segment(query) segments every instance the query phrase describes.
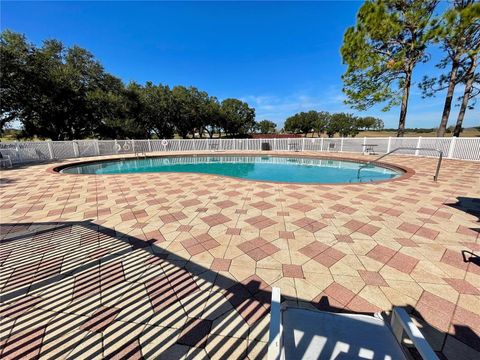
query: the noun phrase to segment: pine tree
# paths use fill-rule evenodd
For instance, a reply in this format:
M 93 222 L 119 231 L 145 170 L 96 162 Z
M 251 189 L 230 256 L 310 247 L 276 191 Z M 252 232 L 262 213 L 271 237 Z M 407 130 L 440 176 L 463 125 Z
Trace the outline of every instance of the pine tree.
M 386 103 L 383 110 L 388 111 L 392 106 L 401 105 L 397 136 L 403 136 L 404 132 L 413 70 L 417 63 L 427 61 L 426 46 L 432 38 L 436 20 L 432 19 L 438 0 L 371 0 L 365 2 L 358 12 L 356 25 L 347 29 L 341 51 L 343 61 L 348 67 L 345 73 L 342 77 L 344 82 L 344 91 L 348 98 L 345 103 L 359 110 L 364 110 L 378 103 Z

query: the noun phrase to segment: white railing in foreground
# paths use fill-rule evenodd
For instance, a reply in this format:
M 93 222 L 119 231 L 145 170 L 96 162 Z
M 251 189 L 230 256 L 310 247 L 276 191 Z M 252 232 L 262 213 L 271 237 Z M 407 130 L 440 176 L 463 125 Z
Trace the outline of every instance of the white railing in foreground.
M 338 152 L 349 152 L 360 153 L 364 151 L 364 145 L 374 145 L 375 153 L 386 153 L 398 147 L 430 148 L 437 149 L 443 152 L 445 158 L 454 159 L 480 161 L 480 138 L 434 138 L 410 137 L 398 138 L 394 137 L 380 138 L 362 138 L 290 138 L 268 139 L 215 139 L 121 140 L 93 140 L 26 142 L 0 142 L 0 152 L 4 155 L 9 155 L 13 163 L 39 162 L 81 157 L 122 154 L 139 154 L 157 152 L 192 151 L 241 151 L 246 150 L 260 151 L 266 147 L 270 150 L 295 152 L 299 151 Z M 436 156 L 436 152 L 419 150 L 401 150 L 398 154 L 418 156 Z

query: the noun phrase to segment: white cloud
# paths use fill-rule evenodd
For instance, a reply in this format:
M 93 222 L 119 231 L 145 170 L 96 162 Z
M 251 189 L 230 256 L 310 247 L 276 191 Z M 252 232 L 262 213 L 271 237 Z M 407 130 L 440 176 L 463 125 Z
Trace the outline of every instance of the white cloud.
M 276 122 L 281 129 L 286 118 L 299 112 L 312 110 L 334 112 L 349 112 L 361 116 L 374 116 L 383 119 L 387 128 L 396 128 L 398 123 L 399 111 L 398 107 L 393 108 L 387 112 L 381 112 L 381 106 L 376 106 L 364 112 L 360 112 L 353 110 L 344 104 L 345 96 L 339 87 L 329 86 L 320 93 L 310 90 L 300 91 L 285 95 L 274 95 L 270 94 L 254 95 L 248 95 L 241 98 L 256 109 L 256 116 L 257 120 L 267 119 Z M 443 104 L 444 100 L 443 93 L 434 98 L 422 99 L 418 93 L 410 97 L 407 119 L 407 127 L 411 128 L 416 127 L 433 128 L 437 126 L 443 110 Z M 480 125 L 480 118 L 478 110 L 468 110 L 464 123 L 465 127 Z M 458 107 L 453 106 L 451 112 L 449 125 L 454 124 L 458 113 Z

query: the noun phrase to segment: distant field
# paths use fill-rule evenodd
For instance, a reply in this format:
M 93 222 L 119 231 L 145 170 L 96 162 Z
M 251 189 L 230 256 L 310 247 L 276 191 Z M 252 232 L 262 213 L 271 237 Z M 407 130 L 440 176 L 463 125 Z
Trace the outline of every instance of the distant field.
M 356 137 L 390 137 L 388 136 L 396 137 L 396 132 L 394 131 L 361 131 Z M 415 132 L 406 132 L 405 135 L 407 137 L 416 137 L 420 136 L 425 137 L 436 137 L 436 131 L 430 131 L 428 132 L 421 132 L 423 133 Z M 465 129 L 460 135 L 462 137 L 480 137 L 480 130 L 474 128 Z M 444 137 L 451 137 L 453 133 L 447 133 Z
M 355 137 L 396 137 L 396 131 L 362 131 Z M 435 131 L 415 132 L 411 132 L 407 131 L 405 134 L 405 137 L 435 137 L 436 135 Z M 468 128 L 461 133 L 461 137 L 480 137 L 480 130 L 473 128 Z M 14 135 L 0 137 L 0 141 L 5 142 L 11 142 L 16 140 Z M 447 133 L 444 137 L 451 137 L 453 133 Z M 42 141 L 35 138 L 33 139 L 29 139 L 29 141 Z M 312 137 L 312 134 L 308 134 L 308 137 Z M 213 137 L 218 138 L 218 134 Z M 180 137 L 176 136 L 174 137 L 180 139 Z M 317 137 L 316 133 L 313 137 Z M 337 134 L 335 137 L 339 137 Z M 204 137 L 205 140 L 208 137 Z M 17 141 L 22 141 L 21 139 Z

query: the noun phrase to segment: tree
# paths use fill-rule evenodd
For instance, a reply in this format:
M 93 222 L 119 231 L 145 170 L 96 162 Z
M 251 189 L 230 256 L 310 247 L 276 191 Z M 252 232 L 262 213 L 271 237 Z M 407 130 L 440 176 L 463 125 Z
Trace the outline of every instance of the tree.
M 221 110 L 220 105 L 216 97 L 210 96 L 206 93 L 202 92 L 204 95 L 199 98 L 199 135 L 201 138 L 206 130 L 210 138 L 212 138 L 215 131 L 219 129 L 221 116 Z
M 330 120 L 326 128 L 326 132 L 329 137 L 333 137 L 337 132 L 341 137 L 356 136 L 358 132 L 357 118 L 353 114 L 343 113 L 335 113 L 331 115 Z
M 60 42 L 54 40 L 44 41 L 42 48 L 34 50 L 32 55 L 35 71 L 31 79 L 34 92 L 30 100 L 26 102 L 22 116 L 23 131 L 25 136 L 31 136 L 35 135 L 54 140 L 68 140 L 79 139 L 92 136 L 98 131 L 99 121 L 104 110 L 93 105 L 91 98 L 100 91 L 105 91 L 101 86 L 105 76 L 103 69 L 100 64 L 96 61 L 91 53 L 77 46 L 65 49 Z
M 183 138 L 187 138 L 189 134 L 194 135 L 195 127 L 196 129 L 197 112 L 194 95 L 193 93 L 198 90 L 192 87 L 188 88 L 184 86 L 175 86 L 172 90 L 172 94 L 174 101 L 175 114 L 174 119 L 175 128 L 178 134 Z
M 316 111 L 312 110 L 308 112 L 301 112 L 294 115 L 286 119 L 284 126 L 285 131 L 297 134 L 300 133 L 306 136 L 311 132 L 313 137 L 313 130 L 319 118 Z
M 120 80 L 111 76 L 107 76 L 104 83 L 109 83 L 109 91 L 98 90 L 90 94 L 89 101 L 93 107 L 97 108 L 97 116 L 94 121 L 98 123 L 97 134 L 100 138 L 109 139 L 142 138 L 150 138 L 151 132 L 145 121 L 145 115 L 143 112 L 143 105 L 140 98 L 140 94 L 134 86 L 141 87 L 135 84 L 131 84 L 126 88 Z
M 376 130 L 383 130 L 384 128 L 384 124 L 383 120 L 377 118 L 375 123 L 374 128 Z
M 371 129 L 378 130 L 384 129 L 383 128 L 383 121 L 380 119 L 370 116 L 366 116 L 368 117 L 358 117 L 356 122 L 359 129 L 367 130 L 367 131 Z
M 318 136 L 325 132 L 327 126 L 330 120 L 331 116 L 328 112 L 322 111 L 318 112 L 317 113 L 317 117 L 313 125 L 313 129 L 318 132 Z
M 261 134 L 271 134 L 276 132 L 276 125 L 274 122 L 267 120 L 263 120 L 255 124 L 258 126 L 256 126 L 258 130 Z
M 220 132 L 221 125 L 222 121 L 222 117 L 221 108 L 220 104 L 216 97 L 211 97 L 204 105 L 204 110 L 205 118 L 203 122 L 203 127 L 202 134 L 205 130 L 211 139 L 213 136 L 216 131 Z
M 455 88 L 458 83 L 466 81 L 461 78 L 470 72 L 461 72 L 463 66 L 478 52 L 480 39 L 480 4 L 472 0 L 454 0 L 453 7 L 445 12 L 440 19 L 439 25 L 434 32 L 434 41 L 440 43 L 446 55 L 436 66 L 441 69 L 445 69 L 450 64 L 450 70 L 448 74 L 443 74 L 437 78 L 425 76 L 423 81 L 419 85 L 423 92 L 423 97 L 434 96 L 437 91 L 447 90 L 441 120 L 436 135 L 440 137 L 444 136 L 447 126 L 451 108 Z
M 416 64 L 427 60 L 426 47 L 433 35 L 435 23 L 431 16 L 439 0 L 369 0 L 364 3 L 357 14 L 357 24 L 346 31 L 341 52 L 343 61 L 348 67 L 342 78 L 344 82 L 344 91 L 348 98 L 345 102 L 354 108 L 362 111 L 378 103 L 387 103 L 382 110 L 386 111 L 396 105 L 401 105 L 397 136 L 404 136 L 409 95 L 413 70 Z
M 477 66 L 478 56 L 478 46 L 477 48 L 477 53 L 469 55 L 470 63 L 468 69 L 465 76 L 465 87 L 456 124 L 454 129 L 453 136 L 458 137 L 462 131 L 462 126 L 465 113 L 467 109 L 469 100 L 473 97 L 474 84 L 475 82 L 480 83 L 480 76 L 475 76 L 475 71 Z
M 22 125 L 22 135 L 28 137 L 36 136 L 56 140 L 68 140 L 85 138 L 97 135 L 104 126 L 109 117 L 117 114 L 119 99 L 122 95 L 123 85 L 120 80 L 106 73 L 100 63 L 88 51 L 77 46 L 65 48 L 61 42 L 54 40 L 47 40 L 38 48 L 26 42 L 24 36 L 7 31 L 3 31 L 1 37 L 0 47 L 2 59 L 1 66 L 2 124 L 18 119 Z
M 302 119 L 300 115 L 296 114 L 290 117 L 289 117 L 285 120 L 284 127 L 284 131 L 296 134 L 301 133 L 306 133 L 310 131 L 313 125 L 314 124 L 307 124 L 306 129 L 305 128 L 305 124 L 302 123 Z
M 236 99 L 226 99 L 220 105 L 216 98 L 194 87 L 176 86 L 172 89 L 167 86 L 148 82 L 144 85 L 132 83 L 127 86 L 119 79 L 106 72 L 93 55 L 86 50 L 76 46 L 68 48 L 58 41 L 52 40 L 45 41 L 39 48 L 27 42 L 24 36 L 7 30 L 0 34 L 0 94 L 1 98 L 0 131 L 14 121 L 22 123 L 22 136 L 46 138 L 54 140 L 68 140 L 92 137 L 109 138 L 150 138 L 153 134 L 160 138 L 172 137 L 176 131 L 184 138 L 190 136 L 195 137 L 197 132 L 201 138 L 206 130 L 212 138 L 214 132 L 222 128 L 231 135 L 245 135 L 254 128 L 255 110 L 246 103 Z
M 33 72 L 31 61 L 31 56 L 34 48 L 32 44 L 27 43 L 26 38 L 22 35 L 7 30 L 1 33 L 0 40 L 0 54 L 1 58 L 0 65 L 0 95 L 1 99 L 0 104 L 1 115 L 0 120 L 0 133 L 4 130 L 5 126 L 11 122 L 22 117 L 26 103 L 30 97 L 31 87 L 28 85 L 30 76 Z
M 249 107 L 247 103 L 237 99 L 230 98 L 222 101 L 221 104 L 221 126 L 226 134 L 231 136 L 244 135 L 250 132 L 253 128 L 255 124 L 255 109 Z
M 140 101 L 140 108 L 138 109 L 140 113 L 140 120 L 148 130 L 149 133 L 153 133 L 159 138 L 169 138 L 173 137 L 175 128 L 175 122 L 177 119 L 178 114 L 175 100 L 169 87 L 160 84 L 155 85 L 151 82 L 147 82 L 144 87 L 134 83 L 128 84 L 128 89 L 136 93 Z

